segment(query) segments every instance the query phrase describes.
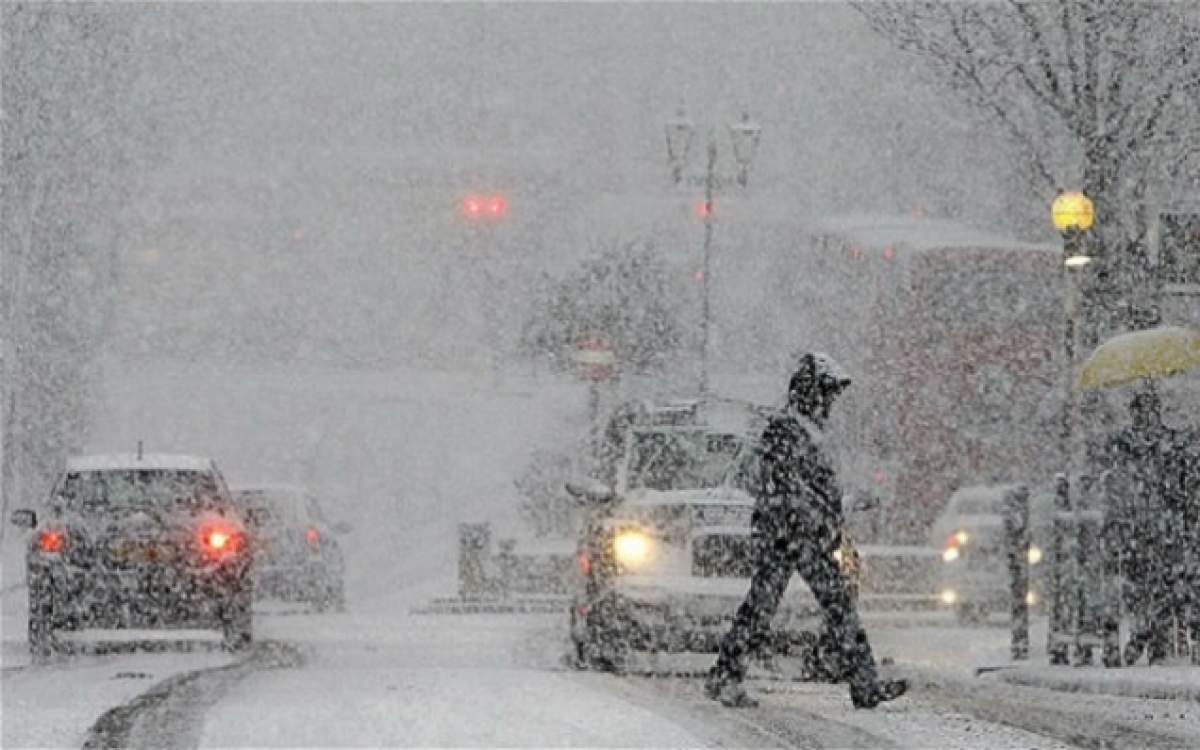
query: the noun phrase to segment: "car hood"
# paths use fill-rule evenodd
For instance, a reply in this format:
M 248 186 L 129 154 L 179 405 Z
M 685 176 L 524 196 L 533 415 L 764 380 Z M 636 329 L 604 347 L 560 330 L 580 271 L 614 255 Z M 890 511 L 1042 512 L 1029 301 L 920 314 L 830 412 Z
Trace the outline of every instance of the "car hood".
M 754 501 L 751 495 L 743 490 L 730 487 L 677 490 L 666 491 L 641 488 L 626 491 L 625 496 L 627 505 L 642 506 L 671 505 L 693 505 L 697 506 L 716 505 L 742 505 L 753 507 Z

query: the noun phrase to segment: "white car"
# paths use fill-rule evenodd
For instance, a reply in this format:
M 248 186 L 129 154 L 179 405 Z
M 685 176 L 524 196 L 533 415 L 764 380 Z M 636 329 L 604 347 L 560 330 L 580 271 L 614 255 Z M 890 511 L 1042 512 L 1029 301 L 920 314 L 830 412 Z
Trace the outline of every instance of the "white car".
M 748 590 L 751 567 L 750 519 L 754 500 L 738 485 L 751 460 L 748 438 L 761 430 L 761 416 L 749 405 L 715 401 L 648 406 L 623 414 L 625 424 L 611 426 L 607 434 L 621 443 L 613 447 L 615 486 L 580 482 L 569 488 L 575 495 L 587 498 L 591 512 L 580 542 L 579 561 L 582 580 L 571 607 L 571 635 L 579 664 L 621 670 L 631 650 L 678 651 L 714 651 Z M 797 580 L 790 586 L 774 622 L 778 636 L 772 647 L 777 654 L 814 641 L 820 612 L 807 586 Z
M 959 621 L 964 624 L 982 622 L 993 612 L 1008 611 L 1010 596 L 1010 587 L 1003 512 L 1005 497 L 1015 484 L 961 487 L 951 495 L 946 508 L 934 523 L 931 540 L 942 556 L 939 597 L 942 605 L 953 609 Z M 1044 582 L 1052 498 L 1043 493 L 1033 493 L 1029 500 L 1031 545 L 1028 553 L 1030 566 L 1030 586 L 1025 601 L 1031 606 L 1041 605 Z
M 319 609 L 332 608 L 341 612 L 345 607 L 343 554 L 337 536 L 350 530 L 346 522 L 330 522 L 326 517 L 317 498 L 303 487 L 284 484 L 260 484 L 233 488 L 235 502 L 245 515 L 253 533 L 255 588 L 257 596 L 307 601 Z

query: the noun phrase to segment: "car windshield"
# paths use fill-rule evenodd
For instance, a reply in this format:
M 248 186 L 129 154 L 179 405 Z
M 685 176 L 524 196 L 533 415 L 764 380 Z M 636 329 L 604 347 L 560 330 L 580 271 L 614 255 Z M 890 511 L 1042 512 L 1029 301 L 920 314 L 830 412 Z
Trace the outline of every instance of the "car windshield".
M 262 524 L 278 524 L 293 525 L 299 523 L 301 519 L 301 500 L 294 495 L 253 491 L 239 493 L 237 497 L 237 504 L 245 509 L 253 512 Z
M 630 449 L 630 465 L 629 487 L 665 491 L 720 487 L 725 481 L 739 453 L 742 441 L 738 436 L 726 433 L 715 433 L 699 429 L 664 429 L 649 431 L 635 431 Z
M 67 474 L 58 491 L 58 496 L 70 507 L 91 509 L 148 506 L 159 508 L 210 505 L 220 500 L 220 490 L 212 475 L 206 472 L 168 469 L 130 469 L 124 470 L 85 471 Z

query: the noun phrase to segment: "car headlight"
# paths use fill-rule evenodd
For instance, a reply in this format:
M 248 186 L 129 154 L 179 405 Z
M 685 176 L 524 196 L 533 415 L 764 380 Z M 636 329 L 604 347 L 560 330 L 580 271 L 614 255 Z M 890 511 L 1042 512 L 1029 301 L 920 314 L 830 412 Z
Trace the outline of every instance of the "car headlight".
M 1030 546 L 1028 553 L 1028 561 L 1030 565 L 1036 565 L 1042 561 L 1043 557 L 1043 552 L 1038 546 Z
M 958 547 L 952 546 L 947 548 L 946 548 L 942 554 L 942 558 L 944 562 L 949 563 L 959 560 L 960 554 Z
M 944 589 L 940 594 L 940 599 L 942 603 L 948 606 L 954 605 L 957 601 L 957 593 L 952 589 Z
M 651 556 L 653 545 L 651 538 L 642 531 L 622 531 L 616 535 L 613 544 L 614 555 L 619 564 L 629 568 L 636 568 L 645 564 Z
M 1036 606 L 1038 602 L 1038 596 L 1036 590 L 1031 589 L 1027 591 L 1025 598 L 1025 602 L 1027 606 Z

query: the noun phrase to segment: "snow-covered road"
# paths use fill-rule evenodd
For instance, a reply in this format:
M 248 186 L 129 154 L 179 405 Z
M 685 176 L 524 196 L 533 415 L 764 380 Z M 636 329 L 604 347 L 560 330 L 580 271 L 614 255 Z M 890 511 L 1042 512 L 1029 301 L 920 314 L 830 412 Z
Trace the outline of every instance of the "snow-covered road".
M 600 686 L 581 681 L 556 666 L 557 642 L 542 643 L 548 623 L 544 617 L 471 616 L 467 617 L 298 617 L 264 621 L 264 632 L 301 644 L 306 663 L 299 669 L 257 673 L 240 682 L 205 718 L 202 742 L 207 747 L 256 746 L 292 747 L 299 746 L 694 746 L 703 743 L 703 735 L 656 712 L 653 705 L 640 705 Z
M 758 675 L 749 686 L 763 704 L 753 711 L 729 711 L 704 698 L 697 677 L 616 676 L 572 671 L 561 666 L 566 630 L 562 616 L 412 615 L 410 610 L 434 595 L 454 591 L 454 526 L 459 520 L 502 519 L 515 507 L 510 487 L 533 447 L 579 427 L 566 417 L 584 408 L 580 388 L 514 381 L 505 391 L 490 390 L 476 379 L 418 372 L 398 374 L 199 373 L 177 368 L 114 378 L 106 413 L 94 435 L 97 450 L 145 438 L 151 444 L 213 453 L 238 478 L 308 475 L 312 485 L 342 502 L 331 507 L 357 527 L 346 539 L 350 609 L 347 614 L 313 614 L 290 607 L 263 607 L 256 616 L 256 647 L 235 659 L 204 643 L 149 652 L 92 649 L 45 668 L 28 664 L 20 536 L 10 536 L 4 550 L 0 743 L 5 747 L 135 746 L 140 747 L 534 746 L 719 746 L 919 748 L 1200 747 L 1200 703 L 1067 694 L 973 677 L 972 667 L 1004 661 L 1006 636 L 1002 628 L 958 628 L 950 622 L 870 626 L 876 650 L 915 680 L 909 696 L 872 712 L 852 711 L 844 686 L 789 682 Z M 680 659 L 683 673 L 704 669 L 712 656 Z
M 408 609 L 439 586 L 427 586 L 402 595 L 364 600 L 346 614 L 315 614 L 291 606 L 262 607 L 257 618 L 259 645 L 238 660 L 202 647 L 197 651 L 85 653 L 49 667 L 32 667 L 22 658 L 23 638 L 12 628 L 21 613 L 10 604 L 5 620 L 4 747 L 46 746 L 215 747 L 353 747 L 376 746 L 640 747 L 687 746 L 968 748 L 1193 747 L 1200 744 L 1200 706 L 1182 701 L 1148 701 L 1020 688 L 970 676 L 967 665 L 1004 643 L 1001 629 L 965 629 L 944 625 L 873 629 L 880 652 L 897 658 L 896 669 L 915 678 L 910 696 L 872 712 L 852 710 L 844 686 L 794 682 L 756 673 L 749 686 L 763 704 L 751 712 L 723 709 L 704 698 L 697 677 L 617 676 L 568 670 L 559 661 L 565 647 L 563 618 L 553 615 L 411 615 Z M 711 656 L 673 658 L 662 672 L 702 670 Z

